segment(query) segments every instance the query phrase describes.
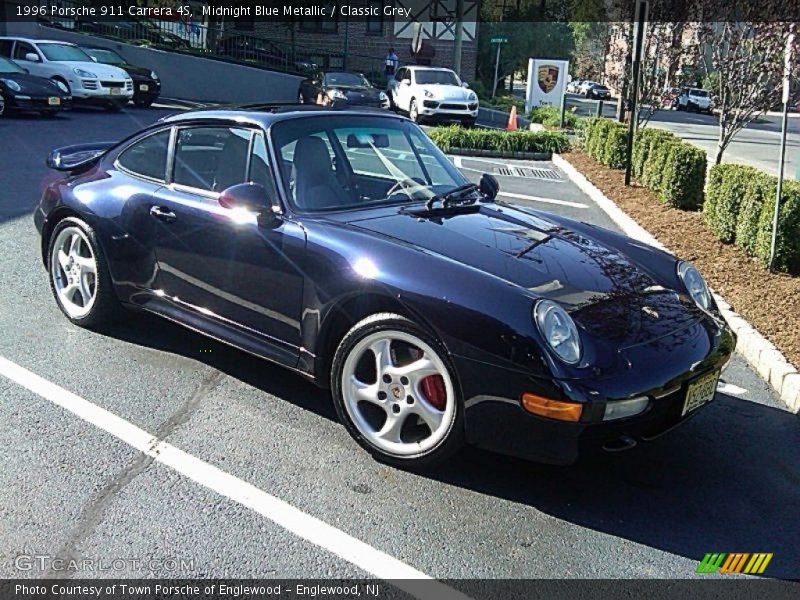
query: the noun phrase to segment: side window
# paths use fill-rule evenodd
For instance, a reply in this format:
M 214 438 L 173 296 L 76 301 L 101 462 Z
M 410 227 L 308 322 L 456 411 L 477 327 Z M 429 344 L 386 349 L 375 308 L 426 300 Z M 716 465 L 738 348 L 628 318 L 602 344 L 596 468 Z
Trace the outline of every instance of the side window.
M 26 60 L 26 54 L 31 53 L 38 54 L 32 45 L 25 42 L 21 42 L 17 41 L 14 51 L 14 60 Z
M 120 154 L 117 161 L 122 168 L 134 174 L 161 181 L 165 180 L 167 153 L 170 137 L 170 128 L 149 136 L 134 144 Z
M 13 42 L 12 40 L 0 40 L 0 56 L 3 56 L 11 59 L 11 55 Z
M 263 134 L 257 133 L 254 140 L 253 147 L 253 151 L 250 159 L 249 176 L 249 180 L 255 183 L 262 185 L 266 189 L 273 204 L 277 204 L 277 194 L 273 172 L 269 165 L 267 150 Z
M 198 127 L 179 130 L 175 150 L 173 183 L 212 192 L 220 192 L 229 187 L 246 181 L 249 146 L 252 132 L 246 129 L 219 127 Z

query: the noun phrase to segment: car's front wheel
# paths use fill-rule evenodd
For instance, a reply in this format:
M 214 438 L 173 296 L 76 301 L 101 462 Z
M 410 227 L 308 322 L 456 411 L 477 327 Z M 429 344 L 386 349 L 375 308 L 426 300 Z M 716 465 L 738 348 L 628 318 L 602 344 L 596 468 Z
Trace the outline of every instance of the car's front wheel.
M 410 102 L 409 109 L 409 117 L 413 122 L 417 123 L 421 123 L 421 118 L 419 114 L 417 102 L 416 98 L 412 98 Z
M 379 312 L 358 322 L 343 338 L 334 356 L 331 374 L 331 387 L 338 416 L 353 438 L 379 460 L 402 467 L 419 468 L 430 466 L 447 458 L 463 444 L 463 411 L 454 370 L 441 343 L 410 320 L 395 314 Z
M 92 228 L 86 222 L 74 217 L 68 217 L 58 223 L 51 234 L 48 247 L 48 266 L 51 288 L 60 309 L 72 322 L 85 327 L 95 328 L 110 324 L 121 310 L 121 306 L 114 292 L 106 261 Z

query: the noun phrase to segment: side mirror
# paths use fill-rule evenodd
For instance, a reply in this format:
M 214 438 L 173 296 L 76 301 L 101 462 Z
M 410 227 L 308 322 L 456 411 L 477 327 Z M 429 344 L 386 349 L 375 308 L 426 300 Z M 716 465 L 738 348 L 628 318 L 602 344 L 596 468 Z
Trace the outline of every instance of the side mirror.
M 484 198 L 490 201 L 495 199 L 498 194 L 500 188 L 498 180 L 492 175 L 484 173 L 481 177 L 479 184 L 479 191 Z
M 36 53 L 30 52 L 25 54 L 25 60 L 32 62 L 38 62 L 40 61 L 40 57 Z
M 400 82 L 403 84 L 409 86 L 411 85 L 411 83 L 410 79 L 404 79 Z
M 463 81 L 462 83 L 462 87 L 464 88 L 468 88 L 470 87 L 468 83 L 469 82 Z
M 98 59 L 94 56 L 90 56 L 91 60 L 96 63 L 98 62 Z
M 275 214 L 272 210 L 272 206 L 266 188 L 260 184 L 251 182 L 249 183 L 243 183 L 232 186 L 222 191 L 218 199 L 219 204 L 225 208 L 242 210 L 256 214 L 259 225 L 264 226 L 268 226 L 276 220 Z

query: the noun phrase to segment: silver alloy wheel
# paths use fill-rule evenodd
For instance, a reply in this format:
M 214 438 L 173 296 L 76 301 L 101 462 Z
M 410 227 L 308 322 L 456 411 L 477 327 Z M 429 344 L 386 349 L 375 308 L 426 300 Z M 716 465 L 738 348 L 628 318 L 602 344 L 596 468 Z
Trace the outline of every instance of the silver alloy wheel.
M 51 277 L 61 305 L 71 318 L 81 318 L 89 314 L 97 297 L 97 263 L 91 246 L 85 232 L 77 226 L 69 226 L 60 231 L 52 247 L 50 262 Z
M 359 341 L 349 353 L 342 368 L 341 385 L 344 406 L 353 424 L 368 443 L 387 454 L 400 457 L 411 457 L 429 452 L 440 444 L 451 431 L 456 415 L 456 403 L 453 385 L 447 368 L 434 349 L 413 334 L 395 330 L 384 330 L 372 334 Z M 435 374 L 442 378 L 446 397 L 443 411 L 436 407 L 428 399 L 422 388 L 422 380 Z M 392 349 L 397 342 L 415 351 L 417 356 L 407 364 L 395 365 Z M 371 383 L 360 380 L 357 373 L 363 360 L 374 360 L 375 381 Z M 374 416 L 382 412 L 385 418 L 376 422 Z M 412 436 L 406 436 L 409 429 L 414 431 Z
M 418 112 L 416 99 L 412 99 L 410 106 L 409 113 L 409 117 L 412 121 L 417 122 L 418 116 Z

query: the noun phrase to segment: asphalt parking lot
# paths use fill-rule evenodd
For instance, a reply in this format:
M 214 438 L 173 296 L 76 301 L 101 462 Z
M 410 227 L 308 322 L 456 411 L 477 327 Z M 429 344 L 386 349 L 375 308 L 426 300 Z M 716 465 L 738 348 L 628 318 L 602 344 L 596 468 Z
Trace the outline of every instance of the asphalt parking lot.
M 338 424 L 327 394 L 289 372 L 154 317 L 135 314 L 106 336 L 74 327 L 62 316 L 50 294 L 31 214 L 49 174 L 43 162 L 48 150 L 65 144 L 118 139 L 172 111 L 128 109 L 118 114 L 79 109 L 50 120 L 17 116 L 0 120 L 0 332 L 0 356 L 184 452 L 216 470 L 212 486 L 202 473 L 195 480 L 57 405 L 50 399 L 0 375 L 0 446 L 5 450 L 0 479 L 0 578 L 96 576 L 57 570 L 50 561 L 27 569 L 19 556 L 156 561 L 143 572 L 130 562 L 113 576 L 342 578 L 420 572 L 435 578 L 690 578 L 706 552 L 770 552 L 775 555 L 764 576 L 799 579 L 800 432 L 797 416 L 785 411 L 762 380 L 738 357 L 730 364 L 715 402 L 676 432 L 626 453 L 600 456 L 568 468 L 545 467 L 469 448 L 436 472 L 414 474 L 380 465 L 359 449 Z M 484 170 L 499 177 L 504 199 L 614 227 L 606 215 L 550 164 L 457 157 L 453 161 L 475 182 Z M 365 543 L 361 567 L 329 548 L 335 543 L 353 544 L 347 536 Z M 310 528 L 305 538 L 285 528 L 286 518 Z M 253 502 L 243 504 L 239 489 L 246 485 Z M 331 527 L 325 538 L 316 518 Z M 287 518 L 281 501 L 297 510 Z

